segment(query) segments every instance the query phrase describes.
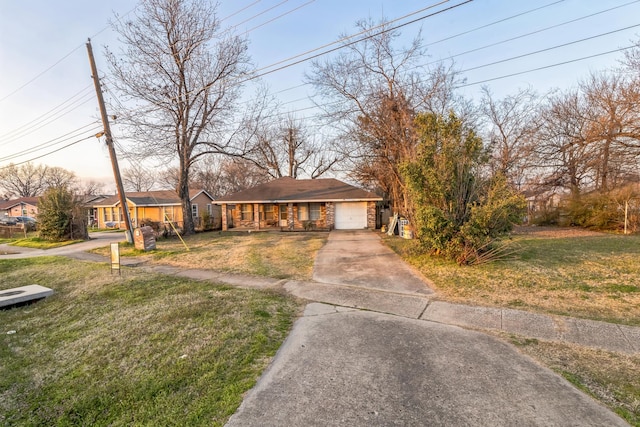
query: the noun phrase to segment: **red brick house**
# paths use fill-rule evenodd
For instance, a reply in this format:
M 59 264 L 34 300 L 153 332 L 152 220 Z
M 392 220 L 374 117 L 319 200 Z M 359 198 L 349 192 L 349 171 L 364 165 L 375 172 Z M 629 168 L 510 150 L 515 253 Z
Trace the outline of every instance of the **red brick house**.
M 220 198 L 214 202 L 222 207 L 222 229 L 227 230 L 231 228 L 256 230 L 271 229 L 287 230 L 342 229 L 353 229 L 376 228 L 376 202 L 383 200 L 379 196 L 335 179 L 304 179 L 300 180 L 289 177 L 284 177 L 243 191 Z
M 13 217 L 22 216 L 37 217 L 38 213 L 38 197 L 20 197 L 22 198 L 4 201 L 0 201 L 0 215 L 5 215 Z

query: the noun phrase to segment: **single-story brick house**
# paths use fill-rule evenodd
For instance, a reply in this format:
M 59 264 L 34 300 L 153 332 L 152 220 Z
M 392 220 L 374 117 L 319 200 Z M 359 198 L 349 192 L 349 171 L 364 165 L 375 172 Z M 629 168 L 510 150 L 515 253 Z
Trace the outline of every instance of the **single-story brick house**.
M 171 222 L 181 228 L 183 223 L 182 204 L 177 192 L 169 190 L 158 190 L 160 191 L 136 192 L 126 192 L 126 197 L 133 228 L 140 226 L 144 220 L 148 220 L 165 224 Z M 116 194 L 106 198 L 93 205 L 97 212 L 96 219 L 100 228 L 125 228 L 119 198 Z M 213 204 L 213 198 L 204 190 L 190 190 L 190 197 L 192 208 L 192 215 L 198 225 L 205 212 L 210 216 L 214 228 L 220 228 L 220 207 Z
M 37 217 L 38 213 L 38 197 L 21 197 L 21 198 L 3 201 L 0 201 L 0 214 L 15 217 L 22 216 Z
M 215 203 L 222 206 L 222 230 L 231 228 L 259 230 L 266 229 L 295 230 L 330 229 L 353 229 L 376 228 L 376 202 L 383 200 L 379 196 L 335 179 L 297 179 L 285 177 L 218 199 Z

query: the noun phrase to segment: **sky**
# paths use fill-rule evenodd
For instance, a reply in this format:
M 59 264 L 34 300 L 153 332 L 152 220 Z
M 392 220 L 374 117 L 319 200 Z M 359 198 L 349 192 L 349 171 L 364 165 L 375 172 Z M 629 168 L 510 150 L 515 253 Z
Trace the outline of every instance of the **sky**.
M 458 93 L 479 101 L 482 86 L 486 85 L 499 99 L 527 86 L 542 94 L 553 89 L 569 89 L 592 72 L 619 66 L 623 51 L 611 52 L 629 46 L 640 37 L 640 0 L 444 0 L 220 0 L 218 10 L 222 25 L 248 37 L 250 55 L 254 64 L 264 72 L 311 55 L 296 56 L 311 51 L 316 54 L 336 46 L 318 49 L 346 35 L 356 33 L 355 23 L 361 19 L 396 20 L 402 34 L 401 43 L 408 44 L 413 37 L 421 36 L 429 54 L 426 62 L 451 61 L 467 82 Z M 104 182 L 107 189 L 114 189 L 112 169 L 104 139 L 95 137 L 102 127 L 85 44 L 90 37 L 100 76 L 108 74 L 104 53 L 105 46 L 117 51 L 118 39 L 108 23 L 115 15 L 126 16 L 137 6 L 136 0 L 67 0 L 60 2 L 33 0 L 26 2 L 0 0 L 0 168 L 27 161 L 70 169 L 81 179 Z M 287 110 L 301 121 L 314 116 L 310 99 L 314 89 L 304 85 L 304 75 L 312 70 L 310 60 L 261 77 Z M 116 123 L 112 127 L 115 141 L 124 139 Z M 121 157 L 120 168 L 127 168 L 127 162 Z M 331 59 L 331 52 L 322 58 Z

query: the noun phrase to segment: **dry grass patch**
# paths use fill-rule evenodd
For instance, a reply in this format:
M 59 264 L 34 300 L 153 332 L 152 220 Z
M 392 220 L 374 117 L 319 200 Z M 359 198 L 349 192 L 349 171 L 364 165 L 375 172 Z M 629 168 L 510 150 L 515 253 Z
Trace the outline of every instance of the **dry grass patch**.
M 577 387 L 603 403 L 634 426 L 640 426 L 640 355 L 627 355 L 599 350 L 591 349 L 569 344 L 544 342 L 511 336 L 510 341 L 522 351 L 563 376 Z
M 50 257 L 25 260 L 0 260 L 0 275 L 13 286 L 40 283 L 54 289 L 55 295 L 31 305 L 0 311 L 0 425 L 199 425 L 208 426 L 223 425 L 241 402 L 244 393 L 251 388 L 287 334 L 300 308 L 294 300 L 279 293 L 241 289 L 161 275 L 151 275 L 135 269 L 123 269 L 123 276 L 109 275 L 109 266 Z
M 636 325 L 640 325 L 640 236 L 607 235 L 599 233 L 581 233 L 574 230 L 567 231 L 561 229 L 555 235 L 545 228 L 542 235 L 531 232 L 514 236 L 511 243 L 515 253 L 508 258 L 493 263 L 472 267 L 462 267 L 442 259 L 413 253 L 412 242 L 392 238 L 384 239 L 389 245 L 431 280 L 440 298 L 463 303 L 528 309 L 536 311 Z
M 325 244 L 328 234 L 319 232 L 303 233 L 257 232 L 208 232 L 189 236 L 185 240 L 188 250 L 178 238 L 162 239 L 157 242 L 157 250 L 152 252 L 151 263 L 176 266 L 255 275 L 286 279 L 311 280 L 314 260 L 319 249 Z M 121 251 L 121 256 L 149 255 L 125 245 Z M 107 247 L 94 251 L 105 255 L 109 254 Z

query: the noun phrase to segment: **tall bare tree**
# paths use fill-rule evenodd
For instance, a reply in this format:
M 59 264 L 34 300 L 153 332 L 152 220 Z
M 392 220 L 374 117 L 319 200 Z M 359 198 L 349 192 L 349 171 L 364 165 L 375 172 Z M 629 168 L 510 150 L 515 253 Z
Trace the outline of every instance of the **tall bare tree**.
M 118 115 L 128 125 L 139 151 L 148 154 L 178 160 L 178 192 L 182 202 L 185 234 L 194 233 L 189 189 L 191 167 L 202 155 L 231 151 L 234 133 L 229 130 L 241 81 L 248 71 L 247 41 L 222 29 L 215 5 L 206 0 L 143 0 L 131 19 L 115 20 L 112 25 L 125 45 L 118 55 L 107 51 L 114 86 L 134 108 L 129 111 L 119 111 Z
M 313 84 L 328 118 L 337 128 L 344 153 L 354 178 L 369 187 L 376 187 L 384 191 L 391 200 L 396 211 L 404 213 L 408 210 L 405 185 L 399 170 L 400 164 L 414 157 L 417 143 L 414 121 L 417 112 L 436 110 L 440 112 L 451 107 L 454 100 L 452 83 L 456 79 L 442 65 L 428 71 L 419 65 L 427 57 L 418 35 L 407 48 L 396 48 L 399 33 L 377 25 L 370 21 L 363 21 L 356 24 L 363 35 L 361 41 L 348 43 L 335 58 L 321 62 L 316 60 L 311 74 L 306 79 Z
M 528 177 L 528 172 L 533 166 L 533 158 L 532 153 L 534 146 L 536 133 L 541 125 L 538 116 L 540 104 L 538 97 L 531 89 L 521 89 L 516 94 L 507 96 L 500 100 L 496 100 L 488 88 L 483 87 L 482 112 L 488 123 L 488 131 L 486 137 L 490 158 L 490 166 L 494 173 L 498 172 L 503 174 L 511 186 L 516 189 L 521 189 Z

